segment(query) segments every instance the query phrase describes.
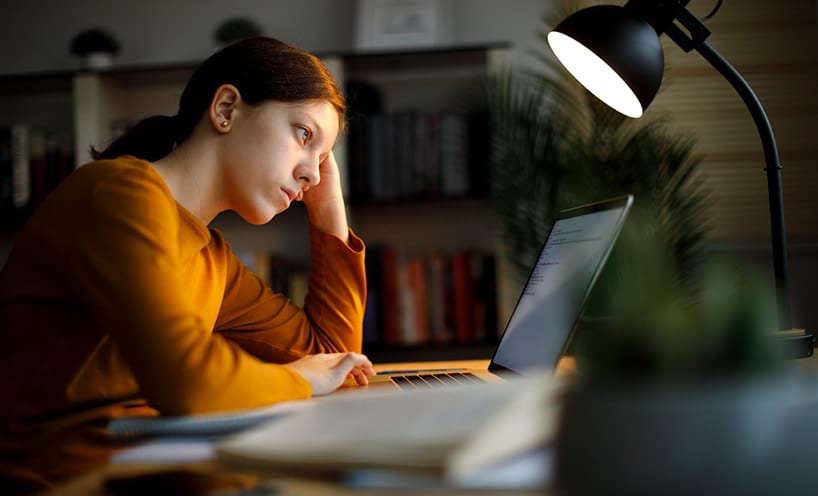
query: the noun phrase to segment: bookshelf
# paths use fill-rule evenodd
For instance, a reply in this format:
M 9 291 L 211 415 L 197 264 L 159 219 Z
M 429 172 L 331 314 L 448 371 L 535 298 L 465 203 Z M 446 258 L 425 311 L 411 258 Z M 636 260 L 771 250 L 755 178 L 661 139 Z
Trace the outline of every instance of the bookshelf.
M 475 150 L 457 149 L 460 176 L 449 182 L 450 186 L 428 190 L 420 188 L 382 195 L 376 190 L 363 191 L 350 181 L 360 181 L 362 168 L 371 169 L 371 150 L 364 150 L 369 162 L 363 165 L 352 141 L 357 139 L 354 114 L 350 117 L 350 134 L 340 137 L 335 149 L 344 182 L 350 225 L 370 247 L 392 247 L 400 258 L 425 261 L 429 256 L 453 257 L 460 252 L 494 256 L 496 273 L 491 284 L 495 319 L 501 323 L 513 304 L 498 297 L 509 284 L 505 278 L 497 225 L 487 199 L 485 179 L 467 168 Z M 187 63 L 109 68 L 98 71 L 64 72 L 0 77 L 0 102 L 20 101 L 6 124 L 23 123 L 72 137 L 70 153 L 75 168 L 89 161 L 88 145 L 104 146 L 137 120 L 155 114 L 174 115 L 180 93 L 198 63 Z M 509 48 L 502 44 L 398 52 L 319 54 L 336 79 L 346 87 L 352 113 L 358 111 L 349 84 L 362 84 L 376 90 L 380 101 L 378 115 L 403 116 L 433 115 L 438 117 L 463 114 L 486 71 L 505 57 Z M 295 274 L 305 270 L 309 262 L 307 218 L 304 206 L 298 203 L 266 226 L 247 225 L 235 213 L 221 214 L 212 225 L 221 230 L 239 255 L 250 264 L 265 257 L 290 263 Z M 460 340 L 455 336 L 443 341 L 416 336 L 405 343 L 380 337 L 368 340 L 364 350 L 378 360 L 426 360 L 488 358 L 496 341 L 496 324 L 492 325 L 479 340 Z M 17 230 L 35 205 L 3 214 L 0 243 L 0 264 Z M 401 174 L 400 168 L 423 162 L 424 156 L 412 156 L 411 162 L 398 163 L 392 172 Z M 403 147 L 405 157 L 417 142 L 391 142 Z M 379 166 L 384 169 L 397 159 L 389 155 Z M 457 129 L 471 129 L 467 121 L 454 122 Z M 475 144 L 461 137 L 460 148 Z M 270 266 L 257 268 L 269 275 Z M 473 181 L 484 181 L 480 187 L 474 187 Z
M 4 262 L 11 248 L 15 233 L 32 213 L 34 201 L 25 200 L 24 205 L 15 205 L 12 172 L 15 160 L 11 148 L 12 138 L 19 140 L 19 125 L 25 123 L 25 135 L 22 139 L 37 148 L 35 166 L 31 168 L 26 167 L 27 179 L 31 184 L 28 195 L 37 198 L 42 196 L 58 182 L 65 169 L 70 169 L 70 144 L 73 133 L 72 110 L 72 84 L 74 73 L 66 71 L 22 74 L 0 77 L 0 103 L 5 110 L 0 118 L 0 266 Z M 46 145 L 48 149 L 48 161 L 46 162 Z

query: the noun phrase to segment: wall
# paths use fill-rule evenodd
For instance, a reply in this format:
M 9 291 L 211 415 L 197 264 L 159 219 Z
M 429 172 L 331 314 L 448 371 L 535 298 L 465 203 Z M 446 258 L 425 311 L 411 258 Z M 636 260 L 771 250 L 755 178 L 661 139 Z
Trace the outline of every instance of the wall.
M 53 0 L 4 0 L 0 28 L 4 38 L 15 42 L 0 44 L 0 74 L 76 68 L 80 62 L 68 52 L 73 35 L 87 27 L 104 26 L 113 31 L 123 46 L 118 62 L 124 65 L 199 60 L 217 49 L 211 34 L 221 21 L 235 15 L 252 17 L 265 29 L 265 33 L 316 52 L 350 51 L 354 44 L 355 1 L 351 0 L 232 0 L 228 2 L 212 0 L 197 0 L 192 10 L 192 2 L 185 0 L 155 0 L 125 1 L 73 0 L 69 2 Z M 480 43 L 490 41 L 509 41 L 522 48 L 528 43 L 549 0 L 453 0 L 453 43 Z

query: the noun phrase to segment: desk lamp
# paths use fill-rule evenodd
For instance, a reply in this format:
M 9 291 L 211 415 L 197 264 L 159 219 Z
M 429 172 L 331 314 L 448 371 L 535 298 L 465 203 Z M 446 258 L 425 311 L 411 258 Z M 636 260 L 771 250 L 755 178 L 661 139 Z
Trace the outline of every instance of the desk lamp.
M 663 77 L 664 59 L 659 36 L 665 32 L 685 53 L 695 49 L 734 87 L 751 113 L 761 138 L 765 158 L 772 232 L 772 242 L 779 329 L 776 336 L 782 343 L 788 356 L 794 358 L 812 356 L 814 336 L 801 330 L 792 329 L 788 281 L 786 239 L 780 166 L 775 138 L 767 115 L 754 92 L 743 78 L 706 40 L 711 32 L 686 7 L 690 0 L 629 0 L 624 6 L 600 5 L 581 10 L 564 19 L 547 37 L 548 43 L 559 61 L 587 90 L 618 112 L 633 118 L 641 116 L 657 94 Z M 710 19 L 720 8 L 723 0 L 719 0 L 714 10 L 702 20 Z

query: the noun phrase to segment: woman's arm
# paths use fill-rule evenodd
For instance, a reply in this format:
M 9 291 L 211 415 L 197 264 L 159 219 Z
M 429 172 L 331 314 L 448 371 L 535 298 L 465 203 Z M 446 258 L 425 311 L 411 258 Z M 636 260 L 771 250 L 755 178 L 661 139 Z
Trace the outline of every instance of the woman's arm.
M 364 243 L 348 229 L 337 167 L 334 157 L 331 153 L 322 165 L 322 178 L 319 185 L 307 192 L 304 198 L 309 213 L 311 255 L 309 289 L 303 310 L 292 304 L 285 296 L 274 294 L 259 278 L 248 271 L 235 256 L 231 255 L 225 298 L 215 329 L 265 361 L 284 362 L 309 354 L 350 351 L 361 352 L 363 317 L 366 296 L 366 279 L 364 265 Z
M 283 366 L 264 363 L 220 335 L 216 335 L 203 323 L 191 297 L 180 260 L 178 208 L 157 176 L 145 168 L 128 168 L 110 173 L 106 171 L 113 165 L 103 164 L 83 171 L 86 176 L 98 170 L 101 176 L 86 201 L 78 202 L 71 228 L 54 226 L 55 235 L 70 236 L 74 240 L 64 262 L 73 290 L 118 347 L 151 405 L 165 414 L 187 414 L 255 407 L 279 401 L 310 397 L 310 384 L 295 371 Z
M 257 276 L 249 271 L 226 245 L 228 272 L 224 297 L 214 329 L 256 356 L 270 362 L 287 362 L 309 354 L 361 351 L 364 306 L 366 299 L 366 286 L 363 242 L 350 231 L 347 243 L 310 225 L 311 256 L 308 292 L 303 309 L 296 306 L 284 295 L 275 293 Z M 225 242 L 216 230 L 217 242 Z

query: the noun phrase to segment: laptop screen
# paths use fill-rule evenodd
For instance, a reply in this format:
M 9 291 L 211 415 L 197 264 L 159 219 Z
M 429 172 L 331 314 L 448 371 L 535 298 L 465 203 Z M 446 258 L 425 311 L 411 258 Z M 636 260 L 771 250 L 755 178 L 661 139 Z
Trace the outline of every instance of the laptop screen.
M 491 363 L 521 374 L 527 370 L 554 367 L 567 345 L 586 298 L 617 236 L 632 197 L 563 211 L 554 223 L 504 332 Z

